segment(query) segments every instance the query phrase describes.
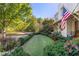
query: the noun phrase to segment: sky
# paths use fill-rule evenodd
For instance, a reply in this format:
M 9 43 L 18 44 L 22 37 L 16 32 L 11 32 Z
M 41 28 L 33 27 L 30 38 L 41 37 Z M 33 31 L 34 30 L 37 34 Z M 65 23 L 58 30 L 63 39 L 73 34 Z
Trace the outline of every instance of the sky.
M 55 14 L 56 13 L 58 8 L 58 4 L 54 3 L 31 3 L 32 10 L 32 14 L 38 18 L 40 17 L 43 18 L 48 18 L 46 17 L 50 18 L 53 18 Z

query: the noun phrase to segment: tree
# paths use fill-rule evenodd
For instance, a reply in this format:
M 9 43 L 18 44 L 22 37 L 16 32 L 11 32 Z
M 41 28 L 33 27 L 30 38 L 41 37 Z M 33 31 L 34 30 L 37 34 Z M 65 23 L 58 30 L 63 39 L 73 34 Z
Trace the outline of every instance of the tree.
M 37 21 L 39 24 L 40 29 L 38 30 L 42 30 L 43 28 L 43 23 L 44 19 L 42 18 L 37 18 Z
M 18 4 L 20 3 L 16 4 L 12 3 L 10 4 L 6 3 L 2 3 L 1 5 L 0 3 L 0 27 L 2 34 L 3 39 L 5 39 L 6 34 L 5 33 L 5 29 L 9 24 L 12 20 L 16 20 L 16 18 L 18 18 L 22 20 L 26 21 L 26 20 L 32 13 L 32 9 L 28 3 L 26 4 Z
M 27 22 L 31 24 L 27 27 L 25 31 L 34 32 L 38 32 L 39 30 L 39 23 L 37 22 L 37 18 L 35 16 L 31 16 L 29 20 Z
M 48 32 L 53 32 L 53 26 L 54 20 L 52 19 L 45 18 L 43 22 L 43 31 Z
M 30 24 L 30 22 L 26 22 L 20 19 L 15 19 L 17 20 L 12 20 L 12 22 L 6 27 L 6 31 L 7 33 L 10 32 L 16 32 L 20 31 L 20 32 L 25 30 Z

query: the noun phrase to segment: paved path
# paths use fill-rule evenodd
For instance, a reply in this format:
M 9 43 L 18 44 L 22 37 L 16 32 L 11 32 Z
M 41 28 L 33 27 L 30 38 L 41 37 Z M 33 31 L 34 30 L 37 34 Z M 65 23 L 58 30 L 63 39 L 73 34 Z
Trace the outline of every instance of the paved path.
M 11 33 L 7 34 L 6 38 L 7 37 L 8 38 L 12 38 L 16 40 L 17 39 L 24 36 L 28 36 L 26 35 L 33 33 L 31 32 L 18 32 L 14 33 Z
M 8 37 L 12 38 L 17 39 L 21 37 L 28 36 L 26 35 L 33 33 L 31 32 L 18 32 L 15 34 L 7 34 L 7 38 Z
M 7 36 L 7 38 L 12 38 L 16 40 L 20 38 L 21 37 L 28 36 L 26 35 L 10 35 L 12 36 Z

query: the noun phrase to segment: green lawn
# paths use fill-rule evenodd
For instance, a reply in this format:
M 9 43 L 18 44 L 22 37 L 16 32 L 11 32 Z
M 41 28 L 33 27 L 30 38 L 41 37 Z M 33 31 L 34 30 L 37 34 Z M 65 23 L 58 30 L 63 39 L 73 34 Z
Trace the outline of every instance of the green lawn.
M 42 35 L 36 35 L 32 37 L 28 42 L 23 45 L 23 50 L 27 53 L 33 56 L 34 55 L 41 55 L 39 56 L 43 55 L 44 49 L 47 45 L 50 45 L 55 42 L 50 38 L 46 36 Z

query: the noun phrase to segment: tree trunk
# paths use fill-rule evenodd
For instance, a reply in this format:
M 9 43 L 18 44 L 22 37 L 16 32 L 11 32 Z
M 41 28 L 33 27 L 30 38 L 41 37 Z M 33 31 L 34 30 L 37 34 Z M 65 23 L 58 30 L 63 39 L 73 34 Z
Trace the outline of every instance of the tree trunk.
M 3 44 L 5 44 L 6 36 L 5 30 L 2 30 L 1 37 L 2 35 L 1 42 Z
M 2 39 L 5 40 L 6 38 L 6 33 L 4 29 L 2 32 Z
M 2 30 L 2 35 L 1 44 L 4 48 L 6 44 L 6 34 L 4 30 Z

